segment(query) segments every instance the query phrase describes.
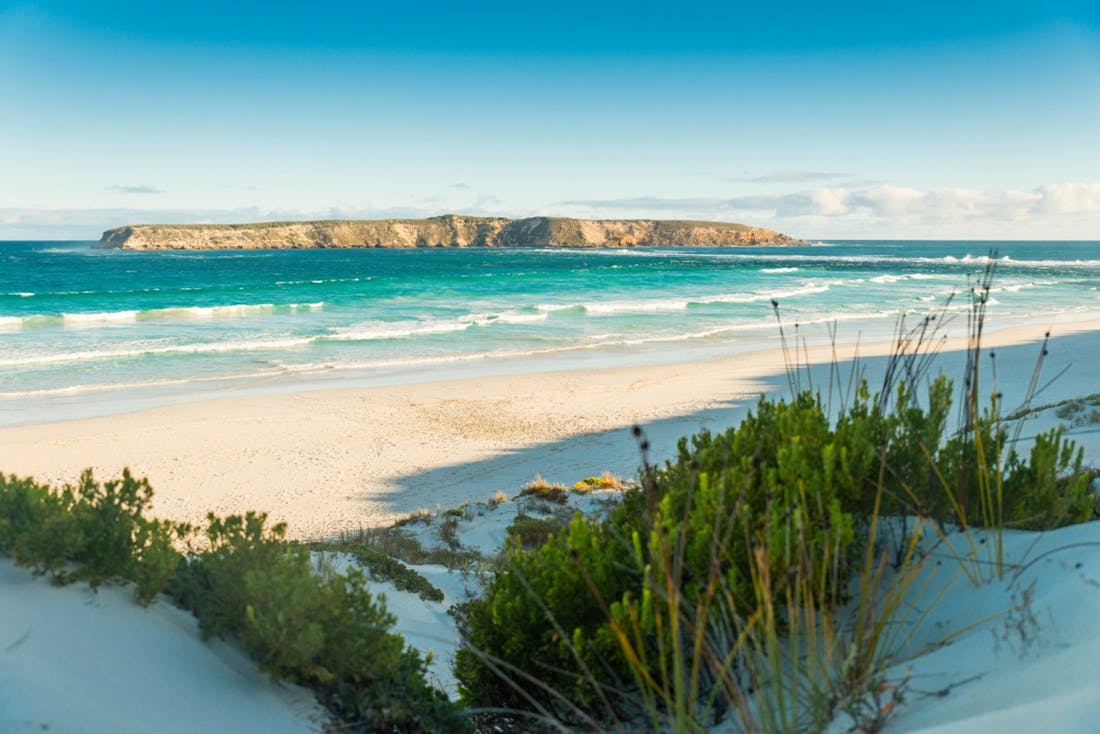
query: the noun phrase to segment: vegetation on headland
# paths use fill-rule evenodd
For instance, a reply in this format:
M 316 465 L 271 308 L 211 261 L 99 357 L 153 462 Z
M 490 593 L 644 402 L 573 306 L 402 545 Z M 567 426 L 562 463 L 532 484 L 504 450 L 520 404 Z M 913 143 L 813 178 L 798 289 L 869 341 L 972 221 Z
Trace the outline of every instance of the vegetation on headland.
M 338 729 L 365 731 L 490 731 L 547 729 L 701 731 L 720 721 L 744 731 L 820 731 L 840 717 L 855 731 L 878 732 L 905 696 L 907 681 L 887 674 L 924 613 L 905 602 L 924 570 L 930 541 L 950 547 L 964 575 L 976 584 L 1006 571 L 998 539 L 1003 528 L 1049 528 L 1094 517 L 1093 499 L 1080 452 L 1056 430 L 1037 437 L 1026 455 L 1016 453 L 1011 427 L 1000 415 L 1001 396 L 979 397 L 980 333 L 988 282 L 975 290 L 971 351 L 958 402 L 946 376 L 925 381 L 920 339 L 901 339 L 886 380 L 876 394 L 863 382 L 852 392 L 803 390 L 791 364 L 792 394 L 786 401 L 763 398 L 743 422 L 719 434 L 705 432 L 680 441 L 676 457 L 662 466 L 649 465 L 644 437 L 638 432 L 644 462 L 637 487 L 607 477 L 589 477 L 571 488 L 537 479 L 520 490 L 504 554 L 494 562 L 461 545 L 455 528 L 482 507 L 416 513 L 392 528 L 363 530 L 326 543 L 298 544 L 286 541 L 285 525 L 268 526 L 265 515 L 210 517 L 204 530 L 145 517 L 153 492 L 146 481 L 129 475 L 100 484 L 87 472 L 75 486 L 52 488 L 29 479 L 0 476 L 0 552 L 62 583 L 132 581 L 138 601 L 149 604 L 162 591 L 196 615 L 203 634 L 236 638 L 270 676 L 311 687 L 332 713 Z M 464 641 L 455 661 L 463 702 L 453 704 L 425 681 L 426 661 L 392 632 L 393 616 L 368 588 L 366 573 L 435 600 L 443 594 L 398 558 L 407 563 L 437 562 L 486 574 L 485 592 L 456 610 Z M 623 499 L 602 518 L 575 515 L 561 500 L 614 486 Z M 347 552 L 366 568 L 337 573 L 317 550 Z M 428 548 L 412 535 L 413 528 L 438 534 L 438 547 Z M 961 529 L 964 544 L 950 546 L 948 527 Z M 959 405 L 959 430 L 947 430 L 953 405 Z M 1091 405 L 1091 396 L 1074 405 L 1070 419 Z
M 294 221 L 220 225 L 206 224 L 136 224 L 105 231 L 97 247 L 111 249 L 153 250 L 172 249 L 238 249 L 486 247 L 647 247 L 775 245 L 805 244 L 801 241 L 773 230 L 736 223 L 675 220 L 592 220 L 542 216 L 522 219 L 446 215 L 424 219 Z

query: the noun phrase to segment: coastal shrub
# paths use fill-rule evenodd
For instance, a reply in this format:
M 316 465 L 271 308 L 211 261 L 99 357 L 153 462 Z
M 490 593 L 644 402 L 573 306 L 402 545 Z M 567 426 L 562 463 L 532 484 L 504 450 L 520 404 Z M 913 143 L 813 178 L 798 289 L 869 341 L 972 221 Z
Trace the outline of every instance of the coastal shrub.
M 423 545 L 404 525 L 396 524 L 390 527 L 361 528 L 354 531 L 342 532 L 332 543 L 339 549 L 354 553 L 356 548 L 360 547 L 413 564 L 425 563 L 424 559 L 428 552 Z M 323 545 L 329 541 L 322 541 Z
M 416 565 L 432 564 L 441 565 L 451 570 L 466 570 L 475 566 L 485 559 L 478 550 L 470 548 L 453 548 L 449 546 L 427 547 L 403 526 L 395 525 L 391 527 L 365 528 L 349 533 L 342 533 L 331 547 L 358 555 L 359 547 L 370 551 L 365 558 L 370 558 L 372 553 L 390 556 L 405 563 Z
M 321 544 L 314 547 L 326 550 L 340 550 L 351 554 L 367 571 L 373 581 L 386 581 L 394 584 L 397 589 L 414 593 L 426 601 L 439 602 L 444 601 L 444 593 L 418 572 L 391 556 L 363 545 L 347 543 L 343 544 Z
M 589 476 L 577 482 L 573 487 L 573 491 L 583 494 L 598 490 L 613 490 L 622 491 L 627 488 L 627 484 L 619 477 L 614 475 L 609 472 L 604 472 L 598 476 Z
M 461 510 L 459 516 L 447 514 L 439 527 L 439 536 L 441 541 L 451 550 L 458 550 L 461 545 L 458 535 L 458 529 L 459 517 L 461 517 Z
M 286 551 L 286 524 L 282 522 L 268 528 L 266 513 L 248 512 L 245 516 L 237 515 L 220 518 L 209 512 L 205 532 L 208 548 L 204 551 L 181 560 L 176 574 L 169 587 L 169 593 L 181 607 L 194 613 L 204 637 L 222 636 L 239 633 L 244 626 L 246 610 L 249 602 L 245 581 L 248 574 L 261 574 L 278 564 Z
M 1091 475 L 1083 466 L 1083 449 L 1064 439 L 1060 428 L 1036 435 L 1027 461 L 1022 460 L 1015 451 L 1011 452 L 1003 490 L 1007 503 L 1005 514 L 1008 526 L 1024 529 L 1044 530 L 1085 521 L 1091 517 L 1092 493 L 1089 486 Z
M 1081 469 L 1081 454 L 1056 431 L 1038 436 L 1026 459 L 1005 448 L 1007 426 L 989 417 L 945 439 L 952 398 L 952 381 L 942 377 L 931 381 L 923 403 L 902 382 L 895 385 L 887 401 L 861 385 L 848 406 L 832 421 L 818 394 L 803 390 L 788 401 L 763 398 L 740 424 L 722 433 L 703 432 L 679 442 L 674 461 L 642 470 L 640 489 L 629 492 L 604 522 L 578 519 L 537 547 L 512 546 L 481 599 L 469 603 L 460 626 L 464 641 L 455 668 L 464 700 L 473 706 L 506 705 L 583 725 L 639 714 L 638 696 L 621 695 L 623 690 L 649 691 L 653 710 L 673 708 L 671 680 L 687 675 L 695 692 L 689 697 L 717 718 L 735 666 L 745 675 L 769 671 L 772 676 L 806 661 L 752 660 L 746 649 L 774 650 L 793 629 L 815 636 L 826 618 L 853 602 L 857 620 L 847 627 L 836 618 L 820 665 L 829 677 L 805 705 L 817 718 L 835 715 L 837 690 L 851 696 L 866 694 L 893 648 L 883 600 L 890 599 L 889 616 L 901 614 L 899 590 L 914 577 L 916 532 L 904 533 L 887 554 L 878 539 L 879 518 L 887 512 L 903 523 L 913 514 L 944 522 L 961 520 L 972 507 L 976 524 L 997 522 L 1006 527 L 1044 528 L 1087 518 L 1092 509 L 1088 471 Z M 713 650 L 705 666 L 692 668 L 703 647 Z M 982 491 L 973 486 L 980 476 L 997 491 Z M 999 497 L 997 508 L 976 509 L 990 497 Z M 808 682 L 790 688 L 803 696 Z
M 517 516 L 506 530 L 508 537 L 524 548 L 533 548 L 542 545 L 549 539 L 551 535 L 563 528 L 563 524 L 553 518 L 537 518 L 530 516 Z
M 531 699 L 561 715 L 621 716 L 631 705 L 606 694 L 594 680 L 630 682 L 633 675 L 616 632 L 629 617 L 640 620 L 645 647 L 664 645 L 670 630 L 656 627 L 654 587 L 667 589 L 673 583 L 690 606 L 716 576 L 729 591 L 733 614 L 751 615 L 757 603 L 752 579 L 757 547 L 767 548 L 776 579 L 806 560 L 791 550 L 800 544 L 815 554 L 810 566 L 827 569 L 821 558 L 846 558 L 855 539 L 853 518 L 842 506 L 841 498 L 859 496 L 865 477 L 855 474 L 836 442 L 819 399 L 806 392 L 790 402 L 763 400 L 739 426 L 717 435 L 706 432 L 679 441 L 677 460 L 643 475 L 642 490 L 629 492 L 604 523 L 579 518 L 535 550 L 511 549 L 504 570 L 493 578 L 483 599 L 471 602 L 461 626 L 465 642 L 456 659 L 456 672 L 465 701 L 478 707 L 499 701 L 529 709 Z M 682 537 L 675 573 L 650 552 L 669 537 Z M 526 685 L 522 692 L 493 672 L 518 670 L 552 688 L 557 695 Z
M 127 581 L 135 583 L 135 598 L 142 604 L 149 604 L 172 577 L 181 556 L 173 544 L 191 532 L 186 524 L 151 519 L 144 516 L 154 493 L 147 480 L 135 478 L 126 468 L 119 479 L 97 482 L 89 469 L 83 472 L 78 483 L 57 490 L 28 478 L 0 477 L 0 550 L 10 553 L 17 564 L 32 567 L 38 573 L 50 573 L 57 583 L 85 581 L 94 589 L 107 581 Z
M 565 531 L 554 535 L 544 544 L 529 551 L 511 543 L 505 550 L 501 570 L 491 577 L 484 596 L 465 605 L 457 620 L 463 643 L 455 656 L 455 672 L 464 701 L 474 706 L 523 710 L 544 709 L 567 721 L 574 706 L 597 707 L 601 693 L 595 681 L 622 681 L 628 679 L 628 670 L 606 621 L 606 609 L 592 592 L 593 585 L 605 598 L 618 599 L 638 582 L 631 568 L 617 561 L 623 552 L 610 525 L 587 519 L 577 514 Z
M 534 480 L 521 488 L 520 496 L 535 498 L 562 505 L 568 503 L 568 488 L 562 485 L 548 483 L 541 476 L 537 476 Z
M 942 519 L 959 522 L 964 526 L 1044 530 L 1090 519 L 1093 499 L 1089 486 L 1089 471 L 1083 467 L 1083 450 L 1065 438 L 1060 428 L 1038 434 L 1034 439 L 1027 459 L 1019 455 L 1009 434 L 1008 422 L 997 419 L 996 401 L 975 420 L 971 429 L 952 436 L 938 452 L 935 464 L 942 481 L 940 495 L 950 503 Z
M 37 483 L 33 479 L 0 475 L 0 550 L 11 555 L 16 564 L 32 568 L 36 574 L 50 573 L 60 584 L 66 580 L 66 570 L 71 561 L 78 556 L 83 545 L 80 528 L 72 509 L 76 499 L 70 487 L 56 492 L 48 485 Z
M 403 527 L 412 524 L 419 524 L 430 525 L 433 518 L 432 513 L 426 508 L 421 508 L 394 522 L 394 527 Z
M 444 695 L 425 682 L 426 662 L 398 636 L 389 631 L 395 619 L 368 590 L 365 577 L 357 568 L 340 575 L 314 563 L 309 547 L 285 542 L 285 524 L 268 527 L 265 514 L 249 513 L 243 516 L 209 517 L 206 531 L 209 549 L 182 562 L 171 591 L 181 605 L 194 611 L 204 635 L 233 635 L 271 677 L 311 687 L 340 723 L 337 728 L 356 731 L 469 731 L 469 723 Z

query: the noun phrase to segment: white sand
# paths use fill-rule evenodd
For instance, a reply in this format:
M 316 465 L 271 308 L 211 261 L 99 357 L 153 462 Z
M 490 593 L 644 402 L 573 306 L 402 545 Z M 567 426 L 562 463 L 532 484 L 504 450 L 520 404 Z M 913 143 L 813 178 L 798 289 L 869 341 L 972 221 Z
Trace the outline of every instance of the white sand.
M 66 734 L 124 734 L 218 732 L 300 733 L 318 730 L 324 713 L 308 690 L 271 684 L 243 653 L 223 642 L 200 643 L 196 621 L 190 614 L 163 603 L 146 609 L 135 604 L 130 590 L 107 586 L 92 594 L 84 583 L 61 589 L 0 558 L 0 732 L 54 732 Z
M 646 424 L 657 458 L 670 455 L 677 437 L 734 422 L 761 393 L 785 384 L 781 353 L 775 350 L 714 361 L 608 370 L 491 377 L 451 382 L 223 398 L 84 420 L 0 429 L 0 471 L 56 482 L 73 481 L 86 466 L 105 479 L 128 465 L 137 475 L 148 476 L 156 490 L 155 514 L 200 523 L 208 510 L 222 514 L 257 509 L 289 522 L 292 537 L 307 537 L 378 524 L 420 508 L 451 507 L 467 499 L 484 500 L 500 488 L 511 494 L 538 472 L 551 479 L 570 483 L 605 470 L 632 477 L 640 463 L 637 445 L 629 430 L 634 423 Z M 1045 325 L 993 333 L 985 340 L 988 347 L 1042 338 Z M 889 344 L 858 348 L 862 356 L 889 352 Z M 830 361 L 830 349 L 817 349 L 808 354 L 812 361 Z M 843 360 L 858 350 L 851 345 L 836 352 Z M 1100 322 L 1078 325 L 1100 331 Z

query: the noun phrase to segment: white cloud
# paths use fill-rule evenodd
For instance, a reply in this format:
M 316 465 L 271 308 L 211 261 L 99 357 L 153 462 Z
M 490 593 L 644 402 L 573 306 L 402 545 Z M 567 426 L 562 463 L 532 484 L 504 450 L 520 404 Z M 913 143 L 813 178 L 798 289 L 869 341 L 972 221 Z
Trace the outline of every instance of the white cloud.
M 853 192 L 856 208 L 866 208 L 879 217 L 894 218 L 908 216 L 924 206 L 924 194 L 918 190 L 887 185 L 883 185 L 861 192 Z
M 157 187 L 146 184 L 139 184 L 135 185 L 114 185 L 107 188 L 109 190 L 124 194 L 160 194 L 165 193 L 165 190 Z
M 815 213 L 825 216 L 841 216 L 850 212 L 850 202 L 852 198 L 851 192 L 842 188 L 819 188 L 812 192 L 809 197 L 815 209 Z
M 435 197 L 416 199 L 401 205 L 380 206 L 340 204 L 319 210 L 268 209 L 253 207 L 213 210 L 157 208 L 102 208 L 96 209 L 0 208 L 0 239 L 94 239 L 104 230 L 127 224 L 156 222 L 213 223 L 332 218 L 419 218 L 450 212 L 490 216 L 529 216 L 536 213 L 549 215 L 612 218 L 717 219 L 770 227 L 802 237 L 825 237 L 983 239 L 1100 239 L 1100 181 L 1047 183 L 1030 190 L 941 187 L 924 190 L 885 184 L 826 186 L 783 193 L 726 197 L 701 196 L 689 197 L 640 196 L 611 199 L 579 199 L 551 202 L 545 207 L 517 207 L 494 196 L 470 192 L 463 202 Z
M 729 180 L 733 181 L 755 183 L 776 183 L 780 184 L 805 183 L 824 181 L 830 181 L 850 177 L 850 174 L 837 172 L 828 172 L 804 170 L 779 170 L 767 174 L 756 176 L 736 177 Z
M 1034 208 L 1038 212 L 1049 214 L 1090 214 L 1100 212 L 1100 182 L 1067 182 L 1063 183 L 1047 184 L 1036 189 L 1039 199 Z
M 940 187 L 924 190 L 885 184 L 830 186 L 779 194 L 741 196 L 726 198 L 678 198 L 640 197 L 600 200 L 575 200 L 558 202 L 559 206 L 581 210 L 569 213 L 586 216 L 691 216 L 743 221 L 806 236 L 854 236 L 896 238 L 918 237 L 963 238 L 1100 238 L 1100 182 L 1049 183 L 1028 191 L 1009 189 L 973 189 L 958 187 Z

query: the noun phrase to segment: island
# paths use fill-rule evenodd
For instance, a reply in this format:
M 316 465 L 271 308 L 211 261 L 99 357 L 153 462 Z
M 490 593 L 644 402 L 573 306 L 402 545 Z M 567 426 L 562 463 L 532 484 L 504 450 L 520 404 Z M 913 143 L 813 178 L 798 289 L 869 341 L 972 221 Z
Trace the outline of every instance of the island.
M 236 224 L 141 224 L 119 227 L 104 232 L 96 247 L 104 249 L 147 250 L 298 249 L 319 248 L 540 247 L 717 247 L 764 245 L 798 245 L 806 242 L 773 230 L 736 223 L 675 220 L 596 220 L 541 216 L 520 219 L 448 215 L 419 219 L 289 221 Z

